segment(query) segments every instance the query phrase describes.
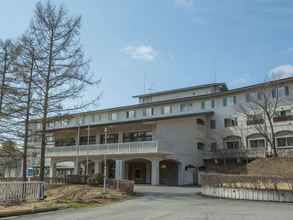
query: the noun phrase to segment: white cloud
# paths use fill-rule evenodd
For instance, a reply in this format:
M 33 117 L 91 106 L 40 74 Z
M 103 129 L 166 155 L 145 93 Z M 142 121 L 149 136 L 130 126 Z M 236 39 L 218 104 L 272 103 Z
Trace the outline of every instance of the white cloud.
M 281 65 L 276 67 L 271 70 L 268 76 L 269 78 L 269 80 L 273 80 L 285 78 L 292 77 L 293 75 L 293 65 L 287 64 L 285 65 Z
M 239 78 L 231 82 L 231 87 L 236 88 L 243 87 L 249 85 L 249 83 L 247 79 L 250 77 L 246 76 L 248 77 L 244 76 L 246 77 Z
M 133 46 L 135 45 L 131 45 L 126 47 L 122 50 L 125 54 L 126 54 L 130 56 L 133 59 L 147 61 L 153 61 L 157 55 L 159 53 L 151 46 L 145 45 L 141 45 Z
M 175 0 L 175 6 L 181 8 L 191 8 L 193 5 L 193 0 Z

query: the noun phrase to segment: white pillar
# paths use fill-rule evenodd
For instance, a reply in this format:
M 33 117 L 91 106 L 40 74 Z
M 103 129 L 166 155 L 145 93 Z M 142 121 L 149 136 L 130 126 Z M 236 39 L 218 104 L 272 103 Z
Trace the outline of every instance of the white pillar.
M 72 174 L 77 175 L 79 175 L 79 168 L 80 170 L 79 164 L 79 160 L 77 159 L 74 163 L 74 173 Z
M 183 163 L 179 163 L 178 166 L 178 185 L 184 185 L 184 179 L 185 165 Z
M 159 185 L 159 176 L 160 178 L 159 169 L 159 165 L 160 161 L 158 160 L 152 160 L 152 173 L 151 184 L 154 185 Z
M 94 174 L 102 174 L 102 161 L 96 160 L 94 163 Z
M 57 177 L 56 176 L 56 163 L 52 158 L 50 161 L 50 170 L 49 174 L 51 178 Z
M 124 174 L 125 162 L 122 160 L 115 160 L 115 179 L 122 179 L 124 178 Z

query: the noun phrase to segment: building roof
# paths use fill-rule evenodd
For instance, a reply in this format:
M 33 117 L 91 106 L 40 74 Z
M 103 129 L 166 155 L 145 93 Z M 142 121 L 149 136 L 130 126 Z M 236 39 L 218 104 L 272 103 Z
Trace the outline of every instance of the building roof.
M 212 87 L 221 87 L 221 86 L 226 90 L 228 89 L 226 84 L 224 83 L 209 83 L 211 84 L 206 84 L 193 86 L 189 87 L 180 88 L 169 90 L 167 90 L 156 92 L 144 94 L 133 96 L 135 98 L 140 98 L 154 96 L 164 95 L 177 93 L 180 92 L 184 92 L 197 89 L 200 89 Z
M 191 96 L 171 99 L 152 102 L 135 104 L 131 105 L 121 106 L 110 108 L 96 110 L 92 111 L 88 111 L 79 113 L 75 113 L 61 116 L 49 117 L 51 120 L 69 117 L 73 117 L 79 115 L 85 115 L 95 113 L 100 113 L 123 110 L 128 110 L 136 108 L 141 108 L 161 105 L 164 104 L 168 104 L 176 102 L 190 101 L 195 100 L 211 98 L 219 97 L 227 95 L 231 95 L 243 92 L 254 90 L 261 88 L 265 86 L 273 86 L 289 82 L 293 82 L 293 77 L 289 77 L 283 79 L 268 81 L 248 86 L 232 89 L 221 92 L 207 94 L 195 96 Z M 32 119 L 31 122 L 41 121 L 40 120 L 40 119 Z M 192 87 L 188 87 L 186 88 L 190 88 Z

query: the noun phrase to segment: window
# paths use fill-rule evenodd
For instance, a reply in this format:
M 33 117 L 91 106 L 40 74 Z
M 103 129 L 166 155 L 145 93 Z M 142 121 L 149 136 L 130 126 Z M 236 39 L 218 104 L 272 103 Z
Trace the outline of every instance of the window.
M 203 149 L 204 151 L 205 145 L 205 144 L 200 142 L 198 143 L 197 144 L 197 149 L 202 151 Z
M 170 114 L 171 112 L 171 106 L 163 106 L 161 109 L 161 113 L 164 114 Z
M 272 96 L 273 98 L 280 97 L 289 96 L 289 87 L 287 86 L 283 86 L 285 87 L 273 88 L 272 91 Z
M 135 118 L 136 116 L 136 111 L 134 110 L 129 110 L 131 111 L 127 111 L 126 114 L 126 118 Z
M 247 125 L 263 124 L 264 123 L 264 119 L 262 114 L 257 114 L 253 115 L 248 115 L 247 118 Z
M 118 143 L 118 134 L 116 133 L 111 133 L 113 134 L 108 134 L 107 137 L 107 143 Z M 105 136 L 104 134 L 100 136 L 100 142 L 101 144 L 105 144 Z
M 202 101 L 201 104 L 201 109 L 205 109 L 205 101 Z
M 223 106 L 227 106 L 227 97 L 224 97 L 223 100 Z
M 92 144 L 96 144 L 96 136 L 88 136 L 90 137 L 86 136 L 82 136 L 81 135 L 79 144 L 82 145 Z
M 225 118 L 224 120 L 224 124 L 225 128 L 230 127 L 237 126 L 238 125 L 237 120 L 237 118 L 231 119 Z
M 293 136 L 289 136 L 285 137 L 281 137 L 277 138 L 277 147 L 293 147 Z
M 154 108 L 147 108 L 143 110 L 143 116 L 153 116 L 154 114 Z
M 210 147 L 211 145 L 211 151 L 215 152 L 217 149 L 217 142 L 212 142 L 214 143 L 211 143 Z
M 74 137 L 69 137 L 71 138 L 55 138 L 55 147 L 64 146 L 71 146 L 76 145 L 76 142 Z
M 141 131 L 137 132 L 133 132 L 125 133 L 123 135 L 123 142 L 133 142 L 148 141 L 152 141 L 152 132 L 150 131 Z
M 192 110 L 192 103 L 184 103 L 180 104 L 180 112 L 187 112 Z
M 215 100 L 211 100 L 211 108 L 215 108 Z
M 118 120 L 118 113 L 114 112 L 116 113 L 110 113 L 110 120 L 114 120 L 112 121 Z
M 225 143 L 227 144 L 226 145 L 227 149 L 239 149 L 240 146 L 239 141 L 229 141 Z
M 227 96 L 229 97 L 224 97 L 223 100 L 223 106 L 229 106 L 237 104 L 237 97 L 235 96 Z
M 210 128 L 212 129 L 216 129 L 216 120 L 210 120 Z
M 250 147 L 253 148 L 258 148 L 259 147 L 264 148 L 265 146 L 265 140 L 263 139 L 252 139 L 254 140 L 249 140 Z

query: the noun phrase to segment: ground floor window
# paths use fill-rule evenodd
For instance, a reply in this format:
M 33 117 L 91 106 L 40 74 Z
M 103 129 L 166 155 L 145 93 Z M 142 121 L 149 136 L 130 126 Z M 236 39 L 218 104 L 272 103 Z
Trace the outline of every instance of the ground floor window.
M 265 140 L 263 139 L 251 139 L 253 140 L 249 140 L 249 144 L 251 148 L 265 147 Z
M 285 137 L 278 137 L 277 140 L 277 147 L 293 147 L 293 136 L 289 136 Z
M 240 147 L 240 143 L 237 141 L 230 141 L 226 142 L 226 145 L 227 149 L 239 149 Z

